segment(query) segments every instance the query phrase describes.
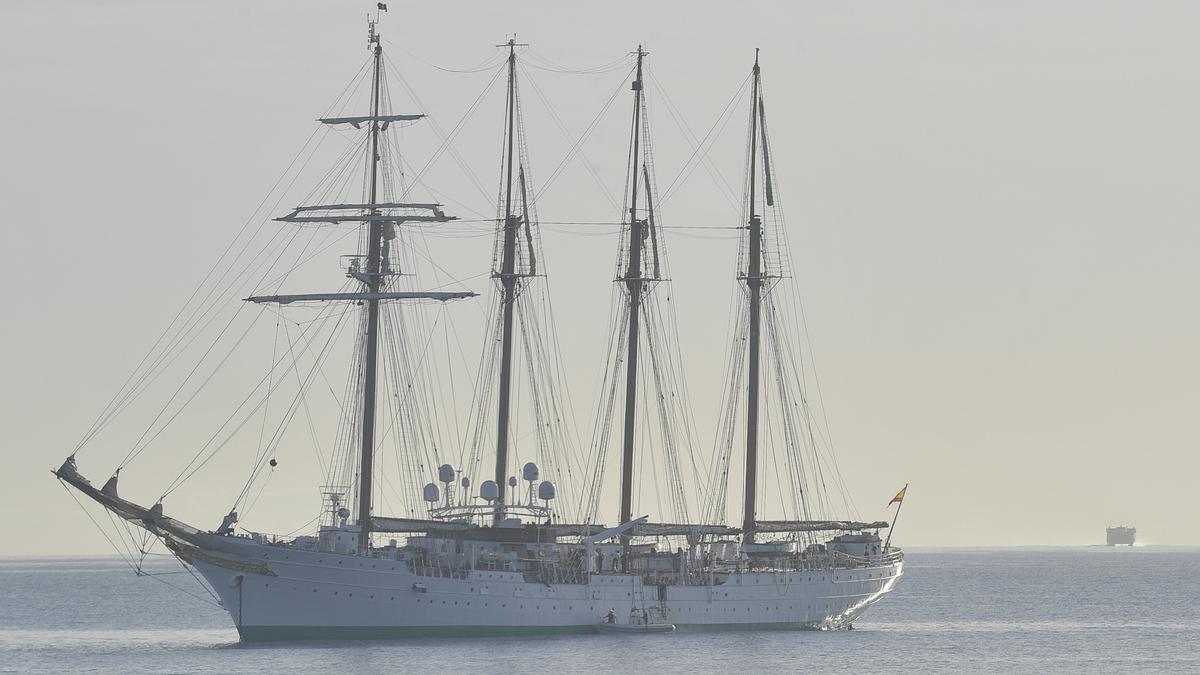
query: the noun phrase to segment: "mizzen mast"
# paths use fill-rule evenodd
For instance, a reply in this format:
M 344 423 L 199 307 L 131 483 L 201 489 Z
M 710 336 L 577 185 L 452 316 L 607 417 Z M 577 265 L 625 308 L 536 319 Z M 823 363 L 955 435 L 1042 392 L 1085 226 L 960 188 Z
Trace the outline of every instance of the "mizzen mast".
M 642 125 L 643 91 L 643 60 L 645 52 L 640 44 L 637 51 L 636 76 L 631 86 L 634 93 L 634 106 L 632 127 L 631 176 L 629 215 L 628 267 L 623 278 L 628 298 L 628 314 L 626 368 L 626 382 L 622 463 L 620 514 L 618 524 L 629 522 L 632 518 L 633 473 L 637 392 L 638 353 L 642 290 L 644 283 L 641 256 L 645 234 L 642 229 L 649 223 L 638 218 L 637 208 L 639 179 L 644 173 L 638 169 L 641 161 L 640 141 Z M 647 194 L 647 204 L 651 200 Z
M 756 527 L 756 502 L 759 401 L 760 388 L 761 298 L 763 286 L 762 261 L 762 244 L 763 234 L 762 221 L 756 210 L 756 154 L 759 142 L 760 114 L 760 69 L 757 48 L 753 70 L 751 130 L 749 153 L 749 171 L 748 212 L 749 246 L 748 265 L 743 279 L 749 292 L 749 313 L 746 448 L 743 533 L 744 542 L 753 543 Z
M 613 281 L 617 289 L 613 296 L 613 317 L 608 356 L 611 370 L 606 370 L 603 401 L 596 428 L 597 457 L 593 470 L 594 487 L 588 497 L 587 508 L 593 514 L 598 506 L 605 469 L 610 463 L 606 453 L 621 439 L 620 471 L 619 526 L 631 522 L 634 516 L 634 469 L 645 473 L 638 484 L 647 485 L 647 479 L 654 480 L 660 508 L 665 506 L 676 522 L 690 522 L 686 494 L 679 469 L 680 444 L 690 444 L 693 438 L 686 413 L 686 393 L 674 340 L 676 334 L 672 307 L 655 293 L 668 274 L 657 199 L 645 62 L 648 53 L 640 44 L 636 50 L 631 87 L 633 102 L 621 217 L 621 227 Z M 654 438 L 654 422 L 658 423 L 659 436 Z M 625 534 L 621 541 L 627 544 L 631 535 Z M 639 395 L 639 388 L 653 388 Z

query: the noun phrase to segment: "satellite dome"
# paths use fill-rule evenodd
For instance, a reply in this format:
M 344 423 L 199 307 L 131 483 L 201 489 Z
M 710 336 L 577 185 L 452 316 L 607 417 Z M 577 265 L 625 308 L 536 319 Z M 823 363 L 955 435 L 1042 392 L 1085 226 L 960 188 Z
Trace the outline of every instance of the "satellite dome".
M 534 462 L 524 464 L 522 473 L 524 481 L 536 481 L 539 477 L 539 468 Z
M 439 467 L 438 471 L 439 481 L 443 483 L 448 483 L 453 482 L 456 472 L 453 466 L 449 464 L 444 464 Z
M 508 480 L 508 484 L 511 488 L 516 486 L 518 482 L 516 477 L 514 476 L 510 476 Z
M 469 477 L 465 476 L 461 479 L 461 485 L 463 489 L 468 489 L 471 484 Z
M 427 483 L 423 489 L 423 498 L 425 502 L 436 503 L 439 499 L 439 487 L 434 483 Z
M 550 481 L 543 481 L 538 487 L 538 498 L 546 501 L 553 500 L 556 496 L 556 492 L 554 484 Z
M 488 502 L 498 500 L 499 496 L 499 492 L 497 484 L 491 480 L 487 480 L 480 484 L 479 496 Z

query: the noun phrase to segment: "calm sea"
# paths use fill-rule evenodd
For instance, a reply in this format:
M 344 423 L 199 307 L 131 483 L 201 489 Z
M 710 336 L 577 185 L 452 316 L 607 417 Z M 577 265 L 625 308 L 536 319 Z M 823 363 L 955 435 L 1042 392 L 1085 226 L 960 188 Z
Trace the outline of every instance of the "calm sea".
M 907 573 L 898 590 L 867 614 L 852 631 L 673 634 L 664 636 L 598 636 L 309 643 L 241 646 L 225 612 L 196 598 L 208 596 L 186 573 L 139 578 L 118 558 L 0 559 L 0 671 L 245 672 L 283 671 L 294 672 L 383 671 L 432 672 L 758 672 L 821 671 L 852 673 L 901 672 L 1200 672 L 1200 549 L 1149 547 L 1116 550 L 1096 547 L 1069 549 L 917 549 L 909 552 Z M 180 569 L 165 559 L 152 566 L 158 573 Z

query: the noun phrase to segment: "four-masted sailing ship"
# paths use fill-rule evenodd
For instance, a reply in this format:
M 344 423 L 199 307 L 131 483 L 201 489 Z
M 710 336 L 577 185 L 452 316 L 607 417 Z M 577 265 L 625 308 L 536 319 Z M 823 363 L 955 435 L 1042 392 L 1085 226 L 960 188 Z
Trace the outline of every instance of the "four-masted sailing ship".
M 358 130 L 365 156 L 364 199 L 300 206 L 276 220 L 308 227 L 348 222 L 358 229 L 359 249 L 347 265 L 348 284 L 341 292 L 255 295 L 245 299 L 257 305 L 338 304 L 359 313 L 350 385 L 355 405 L 345 405 L 338 438 L 350 438 L 357 453 L 350 490 L 326 488 L 317 531 L 284 538 L 239 531 L 236 509 L 214 531 L 195 527 L 169 515 L 162 499 L 148 508 L 119 496 L 117 472 L 98 489 L 78 470 L 75 452 L 55 472 L 58 478 L 160 543 L 203 578 L 232 618 L 242 640 L 591 632 L 604 617 L 624 624 L 626 615 L 687 629 L 825 629 L 847 627 L 895 586 L 903 571 L 903 552 L 878 537 L 886 523 L 831 518 L 827 497 L 812 487 L 817 440 L 796 360 L 787 352 L 786 304 L 782 300 L 788 265 L 757 53 L 751 74 L 748 157 L 736 276 L 740 291 L 712 476 L 701 505 L 689 504 L 679 478 L 680 456 L 695 452 L 689 411 L 681 409 L 679 358 L 669 339 L 670 311 L 658 296 L 669 281 L 665 239 L 653 169 L 642 47 L 631 70 L 633 107 L 608 360 L 591 457 L 571 473 L 582 478 L 580 508 L 567 519 L 555 509 L 564 482 L 544 479 L 538 462 L 526 462 L 518 478 L 511 470 L 515 388 L 522 374 L 537 382 L 534 360 L 519 369 L 515 352 L 540 352 L 533 314 L 525 304 L 544 266 L 520 112 L 516 41 L 507 42 L 504 150 L 491 273 L 495 286 L 466 468 L 441 462 L 427 484 L 404 487 L 420 494 L 424 514 L 378 514 L 378 411 L 394 400 L 381 395 L 381 361 L 392 353 L 380 339 L 394 323 L 387 313 L 412 303 L 446 303 L 476 295 L 470 291 L 412 290 L 402 284 L 396 251 L 403 228 L 452 222 L 441 204 L 409 202 L 397 188 L 390 128 L 419 121 L 423 115 L 393 113 L 386 99 L 383 46 L 375 21 L 370 23 L 370 109 L 363 115 L 322 117 L 322 124 Z M 653 488 L 669 495 L 671 518 L 637 515 L 634 475 L 649 464 L 639 453 L 650 446 L 647 408 L 660 420 L 666 478 Z M 621 448 L 619 513 L 608 527 L 598 509 L 608 445 Z M 762 456 L 772 452 L 780 500 L 795 518 L 761 519 Z M 737 454 L 744 456 L 741 524 L 725 522 L 725 497 Z M 564 414 L 558 401 L 533 398 L 531 416 L 544 428 Z M 468 473 L 477 469 L 493 437 L 494 473 L 475 488 Z

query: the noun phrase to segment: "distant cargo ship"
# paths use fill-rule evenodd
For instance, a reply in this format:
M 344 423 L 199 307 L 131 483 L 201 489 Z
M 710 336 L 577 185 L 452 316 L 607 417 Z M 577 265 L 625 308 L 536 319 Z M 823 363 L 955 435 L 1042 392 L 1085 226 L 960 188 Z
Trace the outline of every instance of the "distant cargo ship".
M 1135 544 L 1136 528 L 1125 526 L 1118 526 L 1116 527 L 1108 527 L 1106 530 L 1106 542 L 1108 546 L 1119 546 L 1117 545 L 1132 546 Z

